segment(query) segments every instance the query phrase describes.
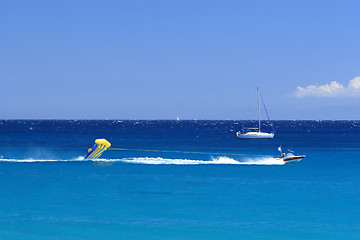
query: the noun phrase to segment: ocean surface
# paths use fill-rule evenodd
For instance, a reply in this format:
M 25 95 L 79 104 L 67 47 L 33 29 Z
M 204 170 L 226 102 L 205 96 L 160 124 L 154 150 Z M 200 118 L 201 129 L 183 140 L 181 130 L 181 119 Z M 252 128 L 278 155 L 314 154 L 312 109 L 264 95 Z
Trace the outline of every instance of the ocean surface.
M 272 140 L 237 139 L 234 134 L 243 127 L 256 127 L 257 121 L 131 121 L 105 120 L 101 121 L 63 120 L 1 120 L 0 128 L 0 239 L 60 239 L 164 239 L 168 240 L 193 239 L 313 239 L 320 240 L 360 239 L 360 121 L 275 121 L 276 136 Z M 123 148 L 131 150 L 108 150 L 96 161 L 87 161 L 82 158 L 97 138 L 106 138 L 114 148 Z M 284 164 L 276 159 L 280 154 L 277 148 L 281 145 L 284 150 L 290 149 L 298 154 L 305 154 L 306 158 L 295 164 Z M 263 125 L 263 131 L 270 130 L 268 126 Z

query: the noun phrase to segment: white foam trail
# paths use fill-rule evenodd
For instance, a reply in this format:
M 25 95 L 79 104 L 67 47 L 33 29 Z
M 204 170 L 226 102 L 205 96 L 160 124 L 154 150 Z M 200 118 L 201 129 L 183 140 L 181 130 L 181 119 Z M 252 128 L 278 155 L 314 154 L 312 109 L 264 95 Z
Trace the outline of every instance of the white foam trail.
M 275 158 L 270 157 L 258 158 L 248 158 L 243 161 L 238 161 L 229 157 L 221 156 L 222 157 L 213 158 L 207 161 L 205 160 L 178 159 L 168 159 L 159 157 L 155 158 L 145 157 L 132 158 L 114 159 L 98 159 L 98 161 L 117 162 L 122 162 L 138 164 L 161 165 L 203 165 L 216 164 L 239 165 L 284 165 L 284 162 Z
M 241 162 L 241 164 L 254 165 L 284 165 L 285 163 L 284 161 L 277 158 L 269 157 L 261 157 L 259 158 L 246 158 L 244 162 Z
M 138 164 L 161 165 L 209 165 L 213 164 L 234 165 L 284 165 L 284 162 L 275 158 L 268 157 L 260 158 L 248 158 L 241 161 L 236 160 L 232 158 L 221 156 L 207 161 L 205 160 L 179 159 L 172 159 L 157 157 L 158 158 L 144 157 L 131 158 L 113 159 L 95 159 L 85 160 L 84 157 L 79 157 L 72 159 L 65 160 L 59 159 L 58 160 L 52 159 L 0 159 L 0 162 L 17 162 L 22 163 L 45 162 L 120 162 Z
M 235 160 L 230 158 L 222 157 L 208 161 L 202 160 L 181 159 L 168 159 L 159 157 L 155 158 L 152 158 L 144 157 L 142 158 L 135 158 L 119 159 L 119 161 L 130 163 L 145 164 L 159 165 L 161 164 L 182 165 L 189 165 L 210 164 L 239 164 L 239 162 Z

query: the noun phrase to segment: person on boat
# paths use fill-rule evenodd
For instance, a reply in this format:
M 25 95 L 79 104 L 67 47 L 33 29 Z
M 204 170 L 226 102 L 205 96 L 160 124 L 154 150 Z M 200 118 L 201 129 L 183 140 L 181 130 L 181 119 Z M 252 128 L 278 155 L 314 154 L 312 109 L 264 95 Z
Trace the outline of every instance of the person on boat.
M 283 159 L 286 155 L 284 151 L 283 151 L 281 155 L 281 156 Z

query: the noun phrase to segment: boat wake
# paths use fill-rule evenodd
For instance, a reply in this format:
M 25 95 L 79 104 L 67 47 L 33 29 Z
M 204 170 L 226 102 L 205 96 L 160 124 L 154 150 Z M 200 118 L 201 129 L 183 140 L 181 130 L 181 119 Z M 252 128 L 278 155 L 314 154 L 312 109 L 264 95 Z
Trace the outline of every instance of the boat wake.
M 0 162 L 16 162 L 20 163 L 49 162 L 107 162 L 111 163 L 120 162 L 134 164 L 162 165 L 225 165 L 284 165 L 284 162 L 272 157 L 254 158 L 246 158 L 242 160 L 236 160 L 232 158 L 223 156 L 219 157 L 215 157 L 209 160 L 203 160 L 181 159 L 175 159 L 156 157 L 157 158 L 149 157 L 123 158 L 121 159 L 84 159 L 84 157 L 80 157 L 72 159 L 65 160 L 61 159 L 55 160 L 57 159 L 0 159 Z
M 229 165 L 284 165 L 283 161 L 280 161 L 275 158 L 268 157 L 266 158 L 252 158 L 244 159 L 243 161 L 239 161 L 231 158 L 222 156 L 222 157 L 213 158 L 207 161 L 205 160 L 178 159 L 173 159 L 159 158 L 161 157 L 155 158 L 150 158 L 146 157 L 142 158 L 133 158 L 106 160 L 109 161 L 120 161 L 129 163 L 144 164 L 158 165 L 162 164 L 179 165 L 214 165 L 218 164 Z

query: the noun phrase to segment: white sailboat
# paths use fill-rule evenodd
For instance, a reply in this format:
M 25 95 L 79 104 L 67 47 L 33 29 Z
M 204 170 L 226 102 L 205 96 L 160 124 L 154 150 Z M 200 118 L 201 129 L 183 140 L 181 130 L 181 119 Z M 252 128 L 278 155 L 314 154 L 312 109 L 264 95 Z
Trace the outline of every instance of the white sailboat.
M 261 132 L 261 128 L 260 111 L 260 97 L 259 88 L 257 88 L 258 102 L 258 128 L 244 128 L 236 133 L 237 138 L 246 139 L 271 139 L 274 137 L 275 133 L 273 132 L 269 133 L 263 132 Z

